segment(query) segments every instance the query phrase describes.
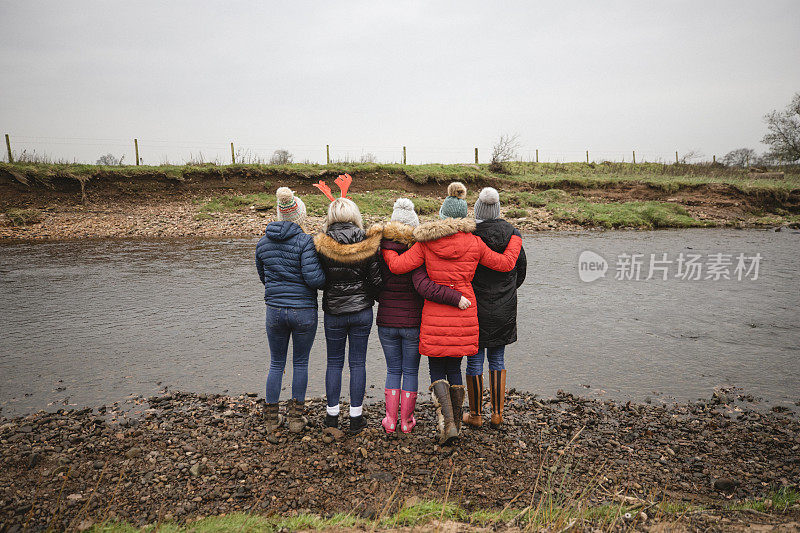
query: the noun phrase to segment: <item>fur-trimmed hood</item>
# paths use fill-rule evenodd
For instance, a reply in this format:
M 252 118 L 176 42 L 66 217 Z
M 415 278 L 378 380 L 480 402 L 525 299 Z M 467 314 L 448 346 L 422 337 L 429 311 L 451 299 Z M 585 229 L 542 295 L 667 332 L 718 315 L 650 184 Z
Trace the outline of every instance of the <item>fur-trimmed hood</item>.
M 414 229 L 413 234 L 417 241 L 422 242 L 434 241 L 460 232 L 471 233 L 476 229 L 476 223 L 474 219 L 470 218 L 449 218 L 425 223 Z
M 414 234 L 414 227 L 399 222 L 393 221 L 384 225 L 382 230 L 384 239 L 390 240 L 409 246 L 413 245 L 416 241 Z
M 381 241 L 383 228 L 378 224 L 367 229 L 364 240 L 350 244 L 342 244 L 326 233 L 318 233 L 314 238 L 314 243 L 318 253 L 334 261 L 345 263 L 357 263 L 365 260 L 376 254 L 379 250 Z

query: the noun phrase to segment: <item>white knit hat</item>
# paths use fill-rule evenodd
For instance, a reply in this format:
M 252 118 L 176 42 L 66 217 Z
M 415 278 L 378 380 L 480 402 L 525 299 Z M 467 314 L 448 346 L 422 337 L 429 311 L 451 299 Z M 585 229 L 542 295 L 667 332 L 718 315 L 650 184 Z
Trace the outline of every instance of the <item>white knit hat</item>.
M 491 187 L 487 187 L 482 189 L 474 206 L 474 215 L 477 220 L 489 220 L 499 218 L 500 212 L 499 194 L 497 190 Z
M 277 201 L 277 220 L 281 221 L 285 220 L 299 224 L 303 223 L 306 217 L 306 207 L 300 198 L 295 196 L 292 190 L 287 187 L 279 187 L 276 193 Z
M 413 202 L 407 198 L 398 198 L 394 204 L 391 220 L 415 227 L 419 225 L 419 219 L 417 214 L 415 211 Z

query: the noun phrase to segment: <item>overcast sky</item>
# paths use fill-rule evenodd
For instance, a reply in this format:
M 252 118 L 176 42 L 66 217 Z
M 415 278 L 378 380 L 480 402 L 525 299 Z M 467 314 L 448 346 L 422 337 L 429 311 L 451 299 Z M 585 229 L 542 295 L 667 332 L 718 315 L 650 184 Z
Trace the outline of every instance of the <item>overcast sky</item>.
M 629 158 L 633 148 L 643 158 L 674 158 L 674 151 L 698 150 L 709 158 L 746 145 L 762 151 L 763 114 L 786 105 L 800 86 L 800 1 L 512 2 L 461 1 L 455 2 L 236 2 L 109 2 L 0 0 L 0 130 L 11 135 L 14 150 L 31 149 L 53 156 L 92 162 L 107 151 L 133 160 L 132 138 L 138 137 L 144 163 L 181 162 L 192 153 L 229 161 L 229 142 L 267 158 L 275 148 L 286 147 L 299 159 L 325 161 L 325 144 L 330 144 L 333 158 L 373 153 L 381 161 L 399 160 L 401 145 L 408 146 L 409 162 L 470 161 L 477 145 L 483 159 L 500 133 L 518 133 L 526 159 L 539 147 L 541 160 L 583 160 L 587 148 L 593 160 Z

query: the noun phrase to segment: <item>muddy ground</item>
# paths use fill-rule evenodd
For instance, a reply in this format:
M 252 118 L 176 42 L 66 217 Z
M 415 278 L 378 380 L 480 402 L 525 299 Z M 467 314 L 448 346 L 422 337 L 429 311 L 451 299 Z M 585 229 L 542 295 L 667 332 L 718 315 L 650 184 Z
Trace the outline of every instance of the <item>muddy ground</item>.
M 253 394 L 235 397 L 174 392 L 150 399 L 134 398 L 126 405 L 35 414 L 0 421 L 0 531 L 11 526 L 71 528 L 82 522 L 121 519 L 140 524 L 242 511 L 270 514 L 353 512 L 368 519 L 395 510 L 410 501 L 445 498 L 468 509 L 523 508 L 546 494 L 569 501 L 585 489 L 587 504 L 638 502 L 649 509 L 660 500 L 692 503 L 721 509 L 717 514 L 688 517 L 700 524 L 732 518 L 723 508 L 739 500 L 759 498 L 782 487 L 796 487 L 800 476 L 800 423 L 791 412 L 757 412 L 729 394 L 719 393 L 709 401 L 673 406 L 626 404 L 581 398 L 562 393 L 549 401 L 511 390 L 508 395 L 505 424 L 501 430 L 464 429 L 456 446 L 440 447 L 434 443 L 433 409 L 427 400 L 418 406 L 418 427 L 409 435 L 388 438 L 380 427 L 382 403 L 364 407 L 370 426 L 358 436 L 339 435 L 331 442 L 322 434 L 323 400 L 307 401 L 310 426 L 302 436 L 283 432 L 269 439 L 263 428 L 262 403 Z M 792 507 L 778 516 L 742 513 L 731 524 L 748 520 L 783 523 L 800 520 L 800 510 Z
M 221 195 L 272 192 L 280 185 L 290 186 L 300 195 L 320 194 L 311 184 L 319 180 L 336 177 L 323 172 L 312 177 L 299 174 L 243 170 L 224 174 L 187 172 L 178 179 L 156 172 L 131 177 L 100 171 L 82 186 L 78 179 L 59 178 L 57 174 L 40 183 L 0 167 L 0 212 L 12 208 L 33 208 L 41 211 L 42 220 L 29 225 L 14 226 L 0 216 L 0 240 L 55 240 L 80 238 L 133 237 L 254 237 L 262 234 L 264 226 L 274 218 L 274 210 L 259 212 L 244 208 L 237 212 L 201 213 L 200 209 L 204 200 Z M 720 226 L 746 226 L 760 224 L 759 216 L 776 208 L 793 213 L 800 213 L 800 193 L 746 193 L 728 184 L 708 183 L 672 191 L 635 181 L 619 182 L 600 187 L 585 187 L 567 179 L 542 186 L 499 177 L 477 179 L 467 185 L 472 192 L 484 186 L 493 186 L 502 191 L 528 191 L 556 187 L 594 202 L 617 202 L 637 200 L 652 200 L 680 204 L 696 219 Z M 402 174 L 383 172 L 366 172 L 355 176 L 354 192 L 387 189 L 406 191 L 414 195 L 443 199 L 447 183 L 418 183 Z M 532 208 L 526 218 L 511 220 L 518 228 L 527 231 L 566 230 L 582 229 L 577 224 L 556 220 L 546 208 Z M 315 231 L 321 224 L 321 218 L 311 217 L 307 229 Z M 379 222 L 379 218 L 367 216 L 367 223 Z

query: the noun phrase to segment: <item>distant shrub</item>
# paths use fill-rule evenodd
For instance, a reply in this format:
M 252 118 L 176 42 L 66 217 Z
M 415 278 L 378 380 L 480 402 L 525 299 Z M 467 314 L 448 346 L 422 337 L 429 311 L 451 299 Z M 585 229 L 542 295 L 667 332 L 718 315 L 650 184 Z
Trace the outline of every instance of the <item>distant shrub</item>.
M 97 159 L 96 163 L 97 165 L 114 166 L 121 166 L 124 159 L 124 155 L 118 158 L 114 155 L 110 153 L 101 156 Z
M 288 150 L 282 149 L 275 150 L 275 151 L 270 159 L 270 165 L 284 165 L 291 164 L 293 160 L 293 156 Z

